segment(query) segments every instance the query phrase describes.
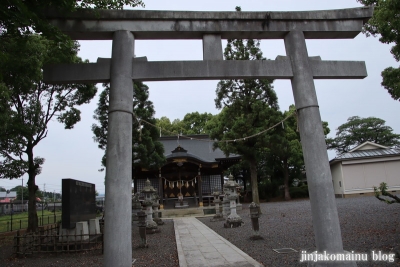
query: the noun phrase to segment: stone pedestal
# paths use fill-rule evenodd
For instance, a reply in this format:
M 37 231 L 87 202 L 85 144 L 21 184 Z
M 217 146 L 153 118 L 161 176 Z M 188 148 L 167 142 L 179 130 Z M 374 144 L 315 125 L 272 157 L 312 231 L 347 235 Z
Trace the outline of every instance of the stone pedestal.
M 138 221 L 139 233 L 141 242 L 140 240 L 140 242 L 139 247 L 143 248 L 147 248 L 148 246 L 147 242 L 146 227 L 146 213 L 143 211 L 141 211 L 137 213 Z
M 159 216 L 159 205 L 158 203 L 154 203 L 153 206 L 153 221 L 155 221 L 157 225 L 162 225 L 165 223 L 162 220 Z
M 224 219 L 220 211 L 220 205 L 221 201 L 218 199 L 220 198 L 214 200 L 214 201 L 216 213 L 210 221 L 214 222 L 216 221 L 220 221 L 224 220 Z
M 60 242 L 71 241 L 81 241 L 88 240 L 89 238 L 89 229 L 87 220 L 82 222 L 78 222 L 76 223 L 76 227 L 73 229 L 68 229 L 62 228 L 61 224 L 60 227 L 60 231 L 59 240 Z
M 228 215 L 229 217 L 230 211 L 230 203 L 228 198 L 228 194 L 225 194 L 222 201 L 222 216 L 226 218 Z
M 157 224 L 153 219 L 153 217 L 152 202 L 146 202 L 145 200 L 146 212 L 146 233 L 149 234 L 156 233 L 158 229 Z
M 242 219 L 236 212 L 236 199 L 237 195 L 233 195 L 233 194 L 229 196 L 230 204 L 230 208 L 231 212 L 229 216 L 228 216 L 225 224 L 224 225 L 225 228 L 234 228 L 239 227 L 243 224 L 243 220 Z
M 100 228 L 99 219 L 97 218 L 95 219 L 90 219 L 89 222 L 89 231 L 90 235 L 95 235 L 100 234 Z

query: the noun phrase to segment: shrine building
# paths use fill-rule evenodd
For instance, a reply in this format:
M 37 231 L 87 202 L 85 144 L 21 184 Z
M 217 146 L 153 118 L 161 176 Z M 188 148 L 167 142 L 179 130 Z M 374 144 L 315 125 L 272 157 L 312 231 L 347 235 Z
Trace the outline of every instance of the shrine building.
M 180 195 L 191 207 L 203 206 L 204 202 L 209 203 L 212 199 L 212 193 L 216 190 L 222 191 L 222 186 L 224 182 L 224 171 L 241 160 L 239 155 L 232 154 L 228 157 L 218 148 L 213 150 L 213 142 L 208 135 L 189 135 L 187 136 L 165 136 L 158 138 L 164 147 L 164 155 L 167 161 L 159 170 L 152 171 L 142 168 L 133 170 L 134 193 L 139 192 L 144 188 L 146 179 L 149 179 L 152 185 L 157 191 L 160 197 L 160 203 L 165 208 L 173 208 Z

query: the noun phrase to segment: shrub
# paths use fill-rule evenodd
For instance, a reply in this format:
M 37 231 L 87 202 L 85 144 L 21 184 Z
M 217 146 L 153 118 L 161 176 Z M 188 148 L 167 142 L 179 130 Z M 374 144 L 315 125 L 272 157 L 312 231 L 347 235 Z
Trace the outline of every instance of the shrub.
M 308 186 L 307 185 L 303 185 L 299 187 L 293 187 L 289 188 L 290 195 L 292 199 L 297 198 L 304 198 L 309 197 L 308 188 Z

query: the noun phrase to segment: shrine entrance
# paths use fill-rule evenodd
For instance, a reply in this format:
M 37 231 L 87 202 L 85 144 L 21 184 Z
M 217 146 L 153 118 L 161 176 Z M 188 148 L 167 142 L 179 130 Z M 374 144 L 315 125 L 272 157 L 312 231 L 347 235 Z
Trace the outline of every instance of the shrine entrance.
M 365 62 L 341 61 L 326 61 L 319 58 L 310 58 L 307 51 L 306 39 L 328 39 L 353 38 L 361 32 L 363 24 L 373 15 L 373 7 L 336 10 L 290 12 L 206 12 L 172 11 L 109 10 L 93 11 L 86 10 L 70 14 L 46 13 L 52 24 L 75 40 L 113 40 L 111 59 L 99 59 L 97 63 L 60 65 L 49 66 L 44 69 L 44 83 L 95 83 L 110 82 L 109 117 L 108 129 L 106 179 L 106 207 L 113 207 L 108 209 L 105 219 L 114 223 L 105 223 L 104 244 L 104 266 L 132 266 L 131 217 L 126 211 L 131 209 L 132 141 L 133 80 L 144 81 L 242 79 L 291 79 L 307 176 L 316 246 L 318 252 L 343 253 L 343 244 L 324 135 L 314 83 L 314 79 L 361 79 L 367 76 Z M 203 41 L 203 61 L 194 61 L 147 62 L 147 60 L 136 60 L 134 51 L 135 39 L 199 39 Z M 287 55 L 278 57 L 274 60 L 223 60 L 221 39 L 283 39 Z M 343 262 L 332 262 L 332 266 L 346 266 Z

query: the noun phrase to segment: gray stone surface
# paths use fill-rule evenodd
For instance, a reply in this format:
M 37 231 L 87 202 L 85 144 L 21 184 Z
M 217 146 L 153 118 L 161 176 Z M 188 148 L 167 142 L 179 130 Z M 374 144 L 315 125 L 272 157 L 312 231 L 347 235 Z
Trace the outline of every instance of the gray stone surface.
M 238 248 L 206 226 L 194 217 L 188 217 L 186 218 L 178 218 L 174 219 L 174 226 L 180 267 L 194 267 L 217 266 L 222 267 L 245 266 L 263 266 Z
M 221 37 L 220 35 L 207 34 L 203 36 L 203 60 L 223 60 L 223 53 Z
M 248 38 L 263 39 L 270 39 L 283 38 L 287 32 L 295 29 L 304 31 L 307 38 L 319 39 L 330 38 L 353 38 L 358 34 L 363 23 L 372 15 L 373 9 L 368 7 L 336 10 L 309 11 L 293 12 L 272 12 L 268 11 L 256 12 L 203 12 L 181 11 L 171 11 L 105 10 L 94 12 L 87 11 L 71 14 L 52 12 L 48 12 L 47 16 L 52 23 L 74 39 L 81 40 L 99 40 L 112 39 L 112 32 L 119 30 L 125 30 L 133 32 L 136 39 L 202 39 L 204 34 L 221 34 L 222 39 Z
M 143 81 L 162 81 L 185 80 L 206 80 L 229 79 L 289 79 L 293 77 L 293 74 L 289 59 L 285 57 L 279 57 L 279 60 L 255 61 L 236 61 L 210 60 L 204 61 L 171 61 L 153 62 L 133 61 L 132 79 Z M 106 61 L 102 61 L 98 63 L 78 64 L 68 64 L 46 66 L 44 72 L 44 81 L 50 83 L 61 82 L 59 83 L 82 82 L 107 82 L 110 78 L 109 70 L 110 66 Z M 312 60 L 310 64 L 312 69 L 312 75 L 314 79 L 356 79 L 365 78 L 367 74 L 365 63 L 357 61 L 324 61 Z
M 111 81 L 109 104 L 109 120 L 108 127 L 106 175 L 105 188 L 106 199 L 104 242 L 104 266 L 109 267 L 114 266 L 123 267 L 132 265 L 132 248 L 131 235 L 126 233 L 131 233 L 131 209 L 132 205 L 131 178 L 132 151 L 131 147 L 132 143 L 132 134 L 133 84 L 131 76 L 132 70 L 132 59 L 134 55 L 134 37 L 130 32 L 122 31 L 117 31 L 114 35 L 112 50 L 111 75 Z
M 286 36 L 285 41 L 286 53 L 290 57 L 294 76 L 291 80 L 296 108 L 298 111 L 298 120 L 305 165 L 307 172 L 307 178 L 310 197 L 314 231 L 316 244 L 318 251 L 327 251 L 331 253 L 342 252 L 343 250 L 342 239 L 337 210 L 332 184 L 332 180 L 324 135 L 312 73 L 312 69 L 309 63 L 308 56 L 304 34 L 300 31 L 292 31 Z

